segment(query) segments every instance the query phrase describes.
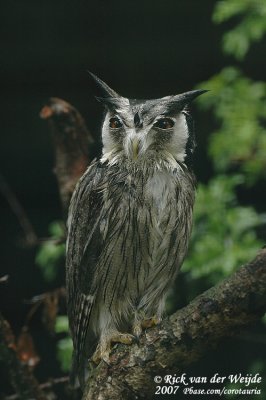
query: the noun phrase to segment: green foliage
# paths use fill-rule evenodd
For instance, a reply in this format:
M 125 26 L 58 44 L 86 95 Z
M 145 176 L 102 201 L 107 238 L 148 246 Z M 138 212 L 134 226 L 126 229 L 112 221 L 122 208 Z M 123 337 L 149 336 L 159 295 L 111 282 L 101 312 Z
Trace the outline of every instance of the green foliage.
M 70 370 L 72 358 L 73 345 L 70 337 L 65 337 L 67 338 L 60 339 L 57 343 L 57 358 L 60 364 L 62 371 L 67 372 L 71 371 Z
M 41 268 L 42 273 L 45 279 L 50 282 L 56 278 L 58 271 L 59 267 L 62 263 L 64 257 L 65 251 L 65 245 L 62 241 L 64 234 L 63 226 L 61 222 L 55 221 L 49 225 L 49 232 L 51 236 L 50 238 L 42 243 L 36 255 L 35 261 L 37 265 Z
M 68 320 L 67 316 L 63 315 L 61 315 L 57 317 L 55 327 L 55 332 L 60 334 L 65 333 L 66 335 L 67 336 L 57 341 L 57 358 L 60 364 L 62 371 L 67 372 L 69 372 L 71 365 L 73 346 L 72 341 L 69 335 L 69 327 Z
M 193 288 L 197 282 L 202 285 L 203 280 L 207 285 L 214 284 L 222 278 L 228 275 L 238 267 L 252 258 L 263 243 L 257 236 L 257 227 L 265 222 L 265 217 L 257 213 L 253 207 L 244 207 L 239 204 L 236 194 L 236 190 L 239 185 L 251 187 L 260 180 L 266 178 L 266 84 L 262 82 L 255 82 L 243 75 L 239 68 L 228 66 L 205 82 L 201 83 L 198 87 L 210 89 L 210 93 L 200 98 L 198 103 L 202 110 L 211 110 L 216 128 L 210 137 L 208 152 L 213 164 L 215 175 L 207 185 L 199 184 L 194 213 L 194 228 L 188 257 L 183 267 L 183 271 L 188 273 L 193 280 Z M 232 54 L 239 60 L 245 56 L 252 42 L 261 39 L 266 31 L 266 2 L 259 0 L 226 0 L 217 2 L 214 10 L 213 19 L 215 23 L 220 23 L 233 18 L 237 25 L 223 35 L 223 51 L 227 54 Z
M 182 269 L 184 272 L 189 270 L 191 278 L 196 279 L 200 277 L 205 277 L 207 284 L 214 284 L 222 278 L 230 274 L 240 265 L 254 257 L 258 249 L 262 244 L 256 237 L 255 228 L 262 222 L 261 218 L 252 207 L 244 207 L 237 205 L 237 200 L 235 192 L 236 186 L 243 183 L 243 176 L 238 175 L 230 176 L 220 175 L 211 180 L 207 185 L 200 184 L 198 188 L 194 214 L 194 226 L 190 249 L 190 253 Z
M 266 2 L 262 0 L 224 0 L 217 2 L 213 15 L 213 21 L 216 23 L 221 23 L 235 17 L 241 16 L 240 22 L 235 26 L 236 27 L 223 35 L 223 47 L 224 53 L 234 56 L 236 59 L 241 60 L 245 57 L 252 43 L 261 39 L 266 31 Z
M 64 236 L 64 231 L 62 223 L 56 221 L 49 225 L 49 231 L 51 238 L 45 241 L 40 247 L 36 256 L 36 264 L 41 268 L 44 278 L 48 281 L 53 281 L 56 277 L 58 270 L 64 259 L 65 251 L 65 245 L 62 241 Z M 72 341 L 69 335 L 69 327 L 67 315 L 61 315 L 56 317 L 55 330 L 56 334 L 64 334 L 65 337 L 58 340 L 56 344 L 57 348 L 57 358 L 60 364 L 61 370 L 64 372 L 69 372 L 71 365 L 73 346 Z
M 266 117 L 266 84 L 262 82 L 254 82 L 247 78 L 237 69 L 233 67 L 228 67 L 199 86 L 206 87 L 211 90 L 210 94 L 203 96 L 199 100 L 199 104 L 203 109 L 211 109 L 218 124 L 218 129 L 211 136 L 210 140 L 209 153 L 213 161 L 215 169 L 219 172 L 224 172 L 235 167 L 245 173 L 245 177 L 250 183 L 259 178 L 266 176 Z
M 57 316 L 55 326 L 55 332 L 58 333 L 66 333 L 70 330 L 69 329 L 68 319 L 66 315 L 59 315 L 61 316 Z

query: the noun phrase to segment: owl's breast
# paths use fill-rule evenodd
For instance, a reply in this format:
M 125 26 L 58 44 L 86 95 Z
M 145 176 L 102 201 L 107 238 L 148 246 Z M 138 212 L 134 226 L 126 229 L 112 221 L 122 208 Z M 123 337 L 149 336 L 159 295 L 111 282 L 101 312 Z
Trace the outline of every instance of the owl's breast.
M 144 195 L 146 200 L 150 205 L 157 216 L 159 218 L 171 211 L 169 208 L 173 202 L 176 203 L 176 188 L 177 184 L 176 179 L 167 172 L 158 172 L 148 179 L 145 188 Z
M 108 282 L 104 295 L 106 299 L 112 299 L 114 295 L 114 288 L 117 284 L 121 289 L 116 295 L 124 305 L 123 293 L 128 293 L 129 304 L 137 304 L 140 298 L 155 284 L 158 290 L 162 292 L 177 271 L 186 253 L 192 218 L 192 209 L 194 197 L 194 187 L 190 183 L 190 179 L 165 170 L 166 171 L 151 171 L 145 176 L 141 173 L 111 176 L 103 191 L 103 208 L 100 223 L 100 230 L 103 242 L 102 252 L 98 263 L 103 282 Z
M 147 208 L 144 213 L 149 209 L 149 225 L 148 229 L 149 243 L 149 264 L 154 268 L 158 265 L 165 262 L 165 260 L 170 244 L 172 232 L 176 229 L 178 214 L 178 204 L 176 183 L 177 183 L 173 176 L 166 172 L 158 172 L 148 179 L 144 190 L 145 201 Z

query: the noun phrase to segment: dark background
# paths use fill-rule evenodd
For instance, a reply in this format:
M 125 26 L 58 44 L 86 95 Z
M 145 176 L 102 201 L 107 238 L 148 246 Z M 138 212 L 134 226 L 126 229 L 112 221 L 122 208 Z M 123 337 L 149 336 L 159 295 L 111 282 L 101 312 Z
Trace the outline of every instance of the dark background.
M 233 61 L 224 57 L 220 50 L 221 34 L 231 25 L 216 26 L 210 21 L 215 1 L 211 0 L 126 1 L 118 0 L 78 1 L 34 0 L 28 1 L 10 0 L 0 2 L 0 43 L 1 116 L 0 121 L 0 171 L 16 194 L 40 237 L 47 236 L 48 222 L 62 218 L 56 183 L 52 170 L 53 162 L 53 151 L 46 122 L 39 119 L 39 111 L 47 99 L 52 96 L 60 97 L 70 102 L 82 112 L 93 135 L 99 139 L 101 107 L 94 99 L 86 69 L 94 72 L 122 95 L 134 98 L 151 98 L 180 93 L 192 89 L 200 82 L 205 80 Z M 9 273 L 9 284 L 0 286 L 1 309 L 17 333 L 23 322 L 28 307 L 22 301 L 51 288 L 48 284 L 44 284 L 41 274 L 34 264 L 35 249 L 25 249 L 19 245 L 19 239 L 23 234 L 17 220 L 4 198 L 0 196 L 0 261 L 1 275 Z M 206 153 L 207 139 L 214 126 L 212 119 L 200 114 L 194 107 L 199 147 L 195 168 L 199 180 L 206 181 L 213 173 Z M 265 76 L 266 58 L 262 54 L 266 41 L 254 45 L 243 66 L 244 71 L 253 79 L 263 80 Z M 259 198 L 253 204 L 259 206 Z

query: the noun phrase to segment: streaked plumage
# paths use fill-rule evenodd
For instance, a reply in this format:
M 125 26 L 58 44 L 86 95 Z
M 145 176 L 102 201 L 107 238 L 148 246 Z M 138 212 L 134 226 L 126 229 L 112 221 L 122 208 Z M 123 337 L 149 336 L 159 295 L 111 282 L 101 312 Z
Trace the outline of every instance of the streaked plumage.
M 67 276 L 68 312 L 74 347 L 73 365 L 75 373 L 82 375 L 84 364 L 92 354 L 98 341 L 101 357 L 106 359 L 111 340 L 119 333 L 140 333 L 141 321 L 155 316 L 159 321 L 163 311 L 166 292 L 176 276 L 186 254 L 191 229 L 195 187 L 195 179 L 190 167 L 195 144 L 190 117 L 185 110 L 186 105 L 204 91 L 195 91 L 176 96 L 169 96 L 161 99 L 141 101 L 131 100 L 121 97 L 98 78 L 94 77 L 102 92 L 101 100 L 107 108 L 102 130 L 103 152 L 101 159 L 92 163 L 78 183 L 72 198 L 68 221 Z

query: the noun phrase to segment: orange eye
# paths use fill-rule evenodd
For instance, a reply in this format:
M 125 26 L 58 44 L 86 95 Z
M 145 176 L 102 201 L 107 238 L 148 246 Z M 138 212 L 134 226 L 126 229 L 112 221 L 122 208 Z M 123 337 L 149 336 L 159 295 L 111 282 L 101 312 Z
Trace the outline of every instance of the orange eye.
M 162 118 L 158 120 L 157 121 L 154 125 L 156 127 L 162 129 L 169 129 L 173 127 L 174 125 L 174 121 L 172 119 L 168 118 Z
M 122 126 L 122 124 L 120 120 L 116 117 L 112 117 L 109 122 L 109 127 L 113 129 L 121 128 Z

